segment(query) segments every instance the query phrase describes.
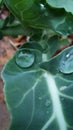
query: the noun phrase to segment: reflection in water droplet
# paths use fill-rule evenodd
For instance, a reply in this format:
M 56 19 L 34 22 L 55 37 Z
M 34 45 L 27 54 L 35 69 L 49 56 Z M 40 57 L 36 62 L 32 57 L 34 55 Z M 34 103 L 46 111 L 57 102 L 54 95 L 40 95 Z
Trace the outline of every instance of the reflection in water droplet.
M 50 100 L 47 99 L 45 103 L 45 105 L 47 108 L 50 104 L 51 103 Z
M 44 5 L 42 4 L 40 4 L 41 8 L 44 8 Z
M 73 71 L 73 49 L 71 50 L 70 48 L 70 52 L 67 53 L 69 54 L 64 55 L 66 54 L 63 55 L 60 65 L 60 71 L 64 73 L 72 73 Z
M 16 60 L 17 65 L 18 65 L 23 68 L 25 68 L 29 67 L 33 64 L 35 59 L 34 54 L 33 55 L 30 51 L 26 50 L 21 50 L 17 53 Z
M 69 52 L 66 56 L 66 58 L 69 58 L 70 55 Z

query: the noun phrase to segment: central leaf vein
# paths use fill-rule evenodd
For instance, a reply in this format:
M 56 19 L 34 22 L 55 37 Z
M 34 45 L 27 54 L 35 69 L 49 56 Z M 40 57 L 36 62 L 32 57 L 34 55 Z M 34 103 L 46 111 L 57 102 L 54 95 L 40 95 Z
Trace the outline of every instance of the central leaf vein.
M 64 117 L 61 104 L 60 101 L 57 87 L 54 79 L 52 75 L 47 73 L 47 71 L 44 75 L 46 81 L 47 87 L 48 85 L 48 90 L 50 93 L 52 101 L 54 111 L 58 124 L 60 130 L 67 130 L 67 127 Z

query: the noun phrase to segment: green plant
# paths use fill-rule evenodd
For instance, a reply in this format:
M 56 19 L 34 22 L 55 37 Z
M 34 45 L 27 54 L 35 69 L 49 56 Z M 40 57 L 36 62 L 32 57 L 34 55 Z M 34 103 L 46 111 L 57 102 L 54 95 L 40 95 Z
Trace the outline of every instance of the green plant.
M 21 22 L 16 23 L 12 21 L 9 24 L 9 20 L 7 20 L 7 23 L 4 22 L 2 27 L 0 30 L 3 37 L 6 28 L 6 35 L 12 34 L 17 35 L 20 33 L 24 35 L 29 36 L 29 41 L 25 44 L 24 44 L 18 49 L 14 55 L 8 62 L 5 66 L 2 72 L 2 77 L 4 81 L 5 85 L 4 89 L 5 97 L 6 102 L 11 116 L 11 123 L 9 129 L 10 130 L 72 130 L 73 128 L 73 46 L 70 46 L 66 48 L 59 53 L 54 56 L 55 52 L 63 46 L 66 45 L 68 46 L 69 42 L 67 36 L 73 33 L 73 1 L 67 0 L 60 0 L 62 1 L 56 0 L 21 0 L 5 0 L 4 2 L 5 4 L 13 15 L 15 20 L 15 17 Z M 11 26 L 14 26 L 14 30 L 10 31 L 12 33 L 9 33 L 7 29 L 12 29 L 13 27 Z M 64 40 L 62 37 L 62 35 L 66 37 Z

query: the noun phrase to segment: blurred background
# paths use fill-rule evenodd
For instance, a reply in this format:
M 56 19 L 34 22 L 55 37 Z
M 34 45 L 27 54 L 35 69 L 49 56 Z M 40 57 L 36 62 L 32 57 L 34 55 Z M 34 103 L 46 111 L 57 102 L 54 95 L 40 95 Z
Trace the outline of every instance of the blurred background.
M 26 38 L 21 35 L 19 35 L 19 36 L 15 38 L 11 36 L 5 37 L 3 37 L 0 41 L 0 130 L 7 130 L 7 127 L 8 129 L 10 119 L 8 110 L 7 109 L 5 101 L 4 96 L 3 90 L 4 84 L 1 78 L 1 73 L 3 68 L 7 61 L 11 58 L 18 47 L 24 42 Z M 0 21 L 2 19 L 6 19 L 6 17 L 7 17 L 9 13 L 8 9 L 4 6 L 1 8 L 0 9 Z

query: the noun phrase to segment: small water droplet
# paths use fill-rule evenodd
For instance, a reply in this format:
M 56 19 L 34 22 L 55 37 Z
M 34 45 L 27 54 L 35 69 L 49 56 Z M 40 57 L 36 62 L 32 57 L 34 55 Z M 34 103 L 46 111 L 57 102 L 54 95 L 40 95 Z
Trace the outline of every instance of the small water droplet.
M 66 87 L 68 86 L 62 86 L 60 89 L 60 91 L 62 91 L 68 88 Z
M 71 29 L 73 28 L 69 26 L 69 31 L 73 30 Z
M 29 67 L 34 63 L 35 57 L 33 53 L 27 50 L 19 50 L 16 56 L 16 61 L 17 65 L 18 65 L 23 68 L 28 68 Z
M 66 56 L 66 58 L 69 58 L 70 54 L 69 52 Z
M 38 97 L 39 100 L 42 100 L 42 97 Z
M 50 104 L 51 103 L 50 100 L 47 99 L 45 103 L 45 105 L 47 108 Z
M 44 5 L 42 4 L 40 4 L 41 8 L 44 8 Z

